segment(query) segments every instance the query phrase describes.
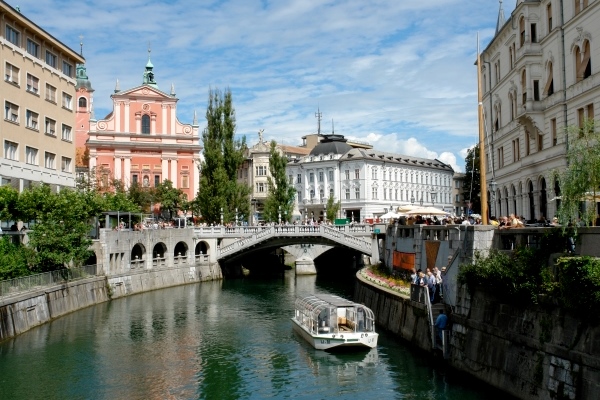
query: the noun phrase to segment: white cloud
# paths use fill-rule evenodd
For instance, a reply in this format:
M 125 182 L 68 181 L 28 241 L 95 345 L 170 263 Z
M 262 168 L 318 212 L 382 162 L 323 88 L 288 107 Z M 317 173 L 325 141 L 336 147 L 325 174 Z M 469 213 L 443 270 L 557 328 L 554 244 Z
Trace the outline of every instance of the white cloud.
M 289 0 L 273 2 L 242 0 L 202 2 L 190 0 L 126 0 L 81 0 L 75 8 L 66 0 L 18 0 L 23 14 L 75 50 L 79 50 L 79 34 L 84 36 L 84 53 L 89 76 L 95 90 L 94 103 L 97 119 L 111 112 L 111 95 L 118 77 L 122 90 L 140 85 L 150 41 L 155 74 L 160 88 L 168 92 L 174 82 L 178 99 L 178 117 L 183 122 L 191 122 L 194 109 L 202 126 L 209 87 L 232 90 L 239 134 L 255 141 L 258 129 L 265 128 L 265 138 L 298 145 L 302 136 L 317 130 L 316 112 L 318 106 L 323 114 L 322 130 L 329 133 L 332 119 L 337 133 L 372 143 L 379 150 L 439 158 L 456 168 L 464 163 L 463 150 L 477 141 L 476 70 L 473 64 L 476 56 L 476 32 L 482 32 L 481 46 L 485 46 L 494 32 L 498 9 L 498 0 L 429 0 L 425 1 L 391 0 L 350 0 L 342 2 L 321 0 Z M 506 16 L 510 15 L 510 5 L 504 4 Z M 17 0 L 8 0 L 15 7 Z

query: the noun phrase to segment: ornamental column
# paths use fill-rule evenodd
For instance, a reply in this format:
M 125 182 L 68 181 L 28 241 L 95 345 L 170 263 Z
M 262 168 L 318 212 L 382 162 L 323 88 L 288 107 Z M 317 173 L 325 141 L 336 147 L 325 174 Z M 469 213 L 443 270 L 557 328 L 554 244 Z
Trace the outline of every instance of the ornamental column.
M 171 161 L 171 176 L 170 180 L 173 182 L 173 186 L 174 188 L 178 188 L 178 165 L 177 158 L 173 158 Z

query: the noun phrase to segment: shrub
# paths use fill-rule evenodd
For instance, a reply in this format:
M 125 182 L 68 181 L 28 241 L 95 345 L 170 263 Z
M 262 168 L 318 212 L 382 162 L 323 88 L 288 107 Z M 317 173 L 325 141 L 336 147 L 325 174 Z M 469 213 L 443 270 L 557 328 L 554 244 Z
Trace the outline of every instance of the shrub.
M 565 257 L 559 258 L 557 262 L 558 290 L 558 300 L 562 306 L 580 316 L 597 321 L 600 316 L 600 259 L 587 256 L 580 257 Z

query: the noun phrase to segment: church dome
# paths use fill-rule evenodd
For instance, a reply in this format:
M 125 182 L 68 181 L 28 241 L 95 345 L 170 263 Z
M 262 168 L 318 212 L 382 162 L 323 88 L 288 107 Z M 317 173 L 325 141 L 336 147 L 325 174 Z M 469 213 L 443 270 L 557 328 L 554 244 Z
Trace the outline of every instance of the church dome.
M 310 155 L 315 155 L 338 154 L 344 154 L 353 148 L 345 142 L 347 142 L 343 135 L 330 134 L 332 135 L 325 135 L 319 144 L 317 145 L 311 150 Z

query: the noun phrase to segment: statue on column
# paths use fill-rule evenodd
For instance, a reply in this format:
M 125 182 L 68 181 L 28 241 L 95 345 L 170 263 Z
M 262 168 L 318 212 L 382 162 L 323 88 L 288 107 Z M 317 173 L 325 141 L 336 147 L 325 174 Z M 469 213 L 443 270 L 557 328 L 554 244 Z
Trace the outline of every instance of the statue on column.
M 263 135 L 264 129 L 260 129 L 258 133 L 259 139 L 259 143 L 262 143 L 263 141 Z

